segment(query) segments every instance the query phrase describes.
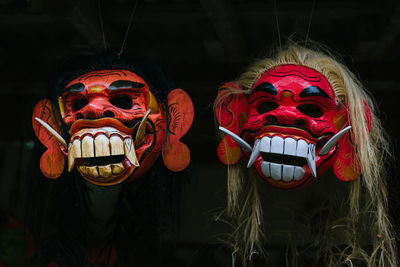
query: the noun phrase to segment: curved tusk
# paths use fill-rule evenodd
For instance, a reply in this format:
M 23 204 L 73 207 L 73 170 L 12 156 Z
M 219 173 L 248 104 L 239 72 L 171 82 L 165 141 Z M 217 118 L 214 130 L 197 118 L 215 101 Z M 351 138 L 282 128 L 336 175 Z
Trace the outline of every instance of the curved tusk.
M 351 129 L 351 126 L 347 126 L 347 127 L 343 129 L 340 131 L 329 140 L 322 148 L 319 152 L 318 155 L 326 155 L 337 143 L 342 136 Z
M 221 126 L 219 126 L 219 130 L 227 134 L 236 142 L 247 152 L 252 152 L 252 149 L 250 145 L 245 141 L 237 135 L 232 132 Z
M 257 139 L 255 142 L 254 147 L 253 145 L 253 150 L 248 162 L 247 167 L 248 168 L 252 167 L 251 166 L 257 158 L 260 153 L 259 148 L 259 146 L 261 139 Z
M 66 148 L 68 147 L 68 146 L 66 142 L 60 134 L 56 131 L 48 124 L 42 120 L 37 117 L 35 117 L 36 122 L 37 121 L 50 133 Z
M 146 130 L 146 124 L 147 118 L 151 111 L 152 110 L 148 109 L 141 121 L 138 128 L 136 135 L 135 141 L 135 145 L 138 146 L 143 142 Z

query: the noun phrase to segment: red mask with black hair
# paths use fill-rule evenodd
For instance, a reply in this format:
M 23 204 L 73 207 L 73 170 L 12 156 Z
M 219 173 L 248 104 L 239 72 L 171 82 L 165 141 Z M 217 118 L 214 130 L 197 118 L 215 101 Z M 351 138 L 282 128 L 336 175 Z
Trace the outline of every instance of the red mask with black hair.
M 58 103 L 54 104 L 49 100 L 45 99 L 38 102 L 34 110 L 32 120 L 35 133 L 41 142 L 47 147 L 47 151 L 41 156 L 40 165 L 42 173 L 48 178 L 54 179 L 60 177 L 64 169 L 65 160 L 68 159 L 68 171 L 72 171 L 76 167 L 83 178 L 93 184 L 105 186 L 118 184 L 126 180 L 130 181 L 139 177 L 150 169 L 161 152 L 167 169 L 177 172 L 182 170 L 190 163 L 190 152 L 186 145 L 178 141 L 188 130 L 193 120 L 193 107 L 190 97 L 181 89 L 172 90 L 168 95 L 168 103 L 163 103 L 154 96 L 147 81 L 137 73 L 127 69 L 103 69 L 88 72 L 70 81 L 60 92 L 58 96 Z

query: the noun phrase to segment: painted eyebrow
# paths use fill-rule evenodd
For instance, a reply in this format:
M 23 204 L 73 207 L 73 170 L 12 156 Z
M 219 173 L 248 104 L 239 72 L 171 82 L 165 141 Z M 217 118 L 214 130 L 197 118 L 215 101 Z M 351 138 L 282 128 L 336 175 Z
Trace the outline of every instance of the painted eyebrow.
M 264 92 L 274 95 L 278 94 L 277 93 L 277 89 L 271 83 L 267 82 L 262 82 L 264 83 L 261 83 L 255 87 L 252 93 L 254 93 L 260 91 Z
M 114 90 L 130 88 L 142 88 L 146 85 L 145 84 L 137 82 L 133 82 L 128 80 L 119 80 L 112 82 L 109 87 L 109 90 Z
M 299 96 L 302 97 L 318 96 L 330 98 L 330 99 L 332 98 L 328 96 L 327 93 L 317 86 L 309 86 L 302 90 Z
M 62 92 L 80 92 L 84 91 L 85 87 L 84 84 L 80 83 L 76 83 L 76 84 L 71 85 L 63 89 Z

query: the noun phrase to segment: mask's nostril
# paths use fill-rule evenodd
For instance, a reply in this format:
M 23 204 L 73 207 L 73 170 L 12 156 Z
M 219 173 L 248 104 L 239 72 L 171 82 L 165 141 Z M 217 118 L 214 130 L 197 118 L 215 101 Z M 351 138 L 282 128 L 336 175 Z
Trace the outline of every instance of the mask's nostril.
M 307 126 L 307 122 L 305 120 L 301 119 L 297 119 L 294 123 L 296 127 L 303 128 L 305 128 Z
M 103 115 L 105 116 L 103 117 L 115 117 L 115 115 L 112 111 L 106 110 L 108 111 L 105 111 Z
M 82 113 L 77 113 L 75 117 L 76 119 L 77 120 L 85 118 L 84 117 Z
M 267 116 L 266 117 L 266 122 L 269 123 L 277 123 L 277 118 L 273 115 L 269 115 Z

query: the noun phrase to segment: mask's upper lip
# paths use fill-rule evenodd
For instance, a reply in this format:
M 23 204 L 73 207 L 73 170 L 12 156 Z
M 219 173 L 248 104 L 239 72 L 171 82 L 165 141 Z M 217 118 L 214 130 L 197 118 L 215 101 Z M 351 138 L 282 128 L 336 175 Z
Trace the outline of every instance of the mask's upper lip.
M 135 127 L 127 128 L 123 123 L 118 120 L 114 118 L 102 118 L 100 119 L 92 120 L 88 120 L 82 119 L 75 121 L 72 125 L 69 131 L 70 135 L 74 135 L 74 134 L 82 129 L 87 128 L 97 128 L 107 126 L 112 127 L 128 135 L 132 135 L 134 131 Z

